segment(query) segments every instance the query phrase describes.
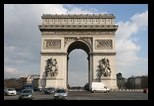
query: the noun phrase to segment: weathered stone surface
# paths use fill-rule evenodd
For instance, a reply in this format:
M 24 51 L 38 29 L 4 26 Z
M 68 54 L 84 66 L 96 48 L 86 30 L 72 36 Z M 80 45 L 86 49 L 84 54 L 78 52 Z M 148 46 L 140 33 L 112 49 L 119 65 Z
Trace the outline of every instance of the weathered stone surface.
M 40 78 L 40 87 L 56 87 L 54 88 L 61 87 L 66 88 L 67 86 L 67 77 L 68 65 L 67 61 L 69 53 L 73 50 L 77 48 L 83 49 L 88 55 L 89 67 L 88 73 L 89 84 L 93 81 L 99 81 L 105 83 L 108 87 L 113 88 L 117 88 L 116 71 L 116 60 L 115 37 L 115 33 L 118 28 L 118 25 L 115 25 L 114 22 L 115 16 L 112 14 L 65 14 L 59 15 L 43 14 L 42 19 L 42 25 L 38 25 L 42 35 L 41 55 Z M 109 70 L 106 68 L 102 68 L 104 67 L 102 63 L 101 62 L 103 58 L 107 58 L 110 64 Z M 46 61 L 51 58 L 56 60 L 56 67 L 53 66 L 55 65 L 47 65 Z M 45 67 L 48 66 L 47 68 L 52 72 L 55 72 L 52 70 L 56 70 L 57 74 L 55 75 L 47 75 Z M 102 74 L 98 74 L 101 70 Z

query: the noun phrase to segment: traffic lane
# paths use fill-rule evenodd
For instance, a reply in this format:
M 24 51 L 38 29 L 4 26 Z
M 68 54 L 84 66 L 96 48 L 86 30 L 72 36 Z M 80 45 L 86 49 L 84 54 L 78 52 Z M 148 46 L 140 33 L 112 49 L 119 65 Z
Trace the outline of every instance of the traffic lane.
M 144 93 L 140 91 L 112 91 L 108 93 L 92 93 L 88 91 L 69 91 L 68 96 L 68 100 L 148 100 L 148 94 Z M 35 99 L 33 100 L 53 100 L 54 95 L 52 94 L 45 94 L 42 92 L 35 92 Z M 19 95 L 15 95 L 17 96 L 4 96 L 4 100 L 18 100 Z
M 35 99 L 33 100 L 54 100 L 54 94 L 44 94 L 44 92 L 35 92 Z
M 148 94 L 146 94 L 140 91 L 112 91 L 108 93 L 102 93 L 104 92 L 99 93 L 83 92 L 80 91 L 72 92 L 73 91 L 69 92 L 68 100 L 148 100 Z
M 45 94 L 42 92 L 34 92 L 34 100 L 53 100 L 53 94 Z M 4 96 L 4 100 L 18 100 L 19 96 L 19 92 L 17 95 L 13 96 Z

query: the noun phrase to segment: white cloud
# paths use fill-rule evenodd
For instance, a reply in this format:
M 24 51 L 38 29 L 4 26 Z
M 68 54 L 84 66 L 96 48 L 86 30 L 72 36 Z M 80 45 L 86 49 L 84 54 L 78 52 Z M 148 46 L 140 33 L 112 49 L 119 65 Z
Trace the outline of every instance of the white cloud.
M 12 68 L 8 67 L 3 69 L 6 70 L 4 71 L 12 74 L 16 74 L 17 73 L 17 69 L 16 68 Z
M 148 10 L 146 11 L 145 12 L 140 14 L 138 13 L 136 14 L 132 17 L 131 18 L 132 23 L 135 23 L 140 29 L 141 27 L 141 31 L 143 29 L 147 29 L 148 25 Z
M 107 14 L 107 12 L 100 12 L 96 10 L 98 9 L 92 8 L 88 9 L 90 8 L 86 9 L 81 7 L 76 7 L 72 5 L 66 5 L 71 9 L 67 11 L 67 14 Z
M 15 66 L 23 64 L 21 65 L 25 64 L 23 65 L 28 64 L 31 62 L 33 62 L 33 64 L 37 64 L 33 61 L 37 61 L 35 54 L 32 53 L 34 52 L 28 52 L 32 50 L 25 48 L 27 47 L 23 48 L 22 46 L 22 48 L 19 46 L 14 47 L 16 46 L 10 46 L 4 45 L 4 62 L 6 66 L 10 66 L 14 65 Z
M 81 8 L 73 7 L 72 10 L 71 10 L 66 13 L 71 14 L 91 14 L 95 12 L 87 10 Z
M 140 14 L 136 14 L 130 18 L 130 21 L 125 22 L 125 23 L 121 21 L 115 24 L 119 25 L 119 27 L 116 33 L 116 42 L 117 58 L 117 70 L 121 70 L 129 66 L 134 66 L 144 61 L 145 61 L 145 59 L 138 56 L 137 53 L 140 51 L 141 47 L 141 46 L 136 44 L 136 40 L 137 42 L 139 39 L 135 37 L 132 36 L 136 34 L 140 31 L 144 31 L 143 30 L 147 29 L 148 25 L 148 11 L 144 11 L 146 12 Z M 147 36 L 146 34 L 145 36 Z
M 18 70 L 17 68 L 9 67 L 4 67 L 4 77 L 10 76 L 8 77 L 11 78 L 18 78 L 23 75 L 32 75 L 32 73 L 25 71 Z
M 121 21 L 115 24 L 119 25 L 118 29 L 116 33 L 116 45 L 121 45 L 121 43 L 122 43 L 126 40 L 128 40 L 131 36 L 132 34 L 136 34 L 138 31 L 138 26 L 135 24 L 129 21 L 125 22 L 125 23 Z
M 6 51 L 10 51 L 11 49 L 11 51 L 15 50 L 16 47 L 15 46 L 11 46 L 7 47 L 9 46 L 4 46 L 4 50 Z

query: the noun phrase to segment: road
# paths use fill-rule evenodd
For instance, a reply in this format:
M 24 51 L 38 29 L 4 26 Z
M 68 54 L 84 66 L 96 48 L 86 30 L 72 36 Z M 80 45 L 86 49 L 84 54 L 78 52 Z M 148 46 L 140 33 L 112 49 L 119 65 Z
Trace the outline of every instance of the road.
M 69 91 L 68 96 L 68 100 L 148 100 L 148 94 L 146 93 L 141 92 L 143 91 L 112 91 L 108 93 L 92 93 L 88 91 Z M 42 92 L 35 92 L 35 99 L 33 100 L 53 100 L 53 94 L 45 94 Z M 4 100 L 18 100 L 19 95 L 15 95 L 17 96 L 4 96 Z

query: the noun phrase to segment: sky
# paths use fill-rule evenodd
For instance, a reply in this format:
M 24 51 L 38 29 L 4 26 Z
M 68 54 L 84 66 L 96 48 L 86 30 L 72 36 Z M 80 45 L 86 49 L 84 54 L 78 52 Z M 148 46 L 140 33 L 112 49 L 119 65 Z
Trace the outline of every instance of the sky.
M 29 75 L 40 74 L 41 41 L 42 37 L 38 25 L 42 24 L 41 16 L 44 14 L 113 14 L 116 16 L 115 20 L 115 24 L 119 25 L 118 29 L 115 34 L 115 45 L 117 54 L 116 55 L 116 73 L 121 73 L 124 78 L 128 78 L 132 76 L 137 76 L 148 75 L 148 4 L 4 4 L 4 78 L 20 78 L 20 76 Z M 68 84 L 71 86 L 84 86 L 88 81 L 88 63 L 87 56 L 86 52 L 80 49 L 75 49 L 69 54 L 68 69 Z

